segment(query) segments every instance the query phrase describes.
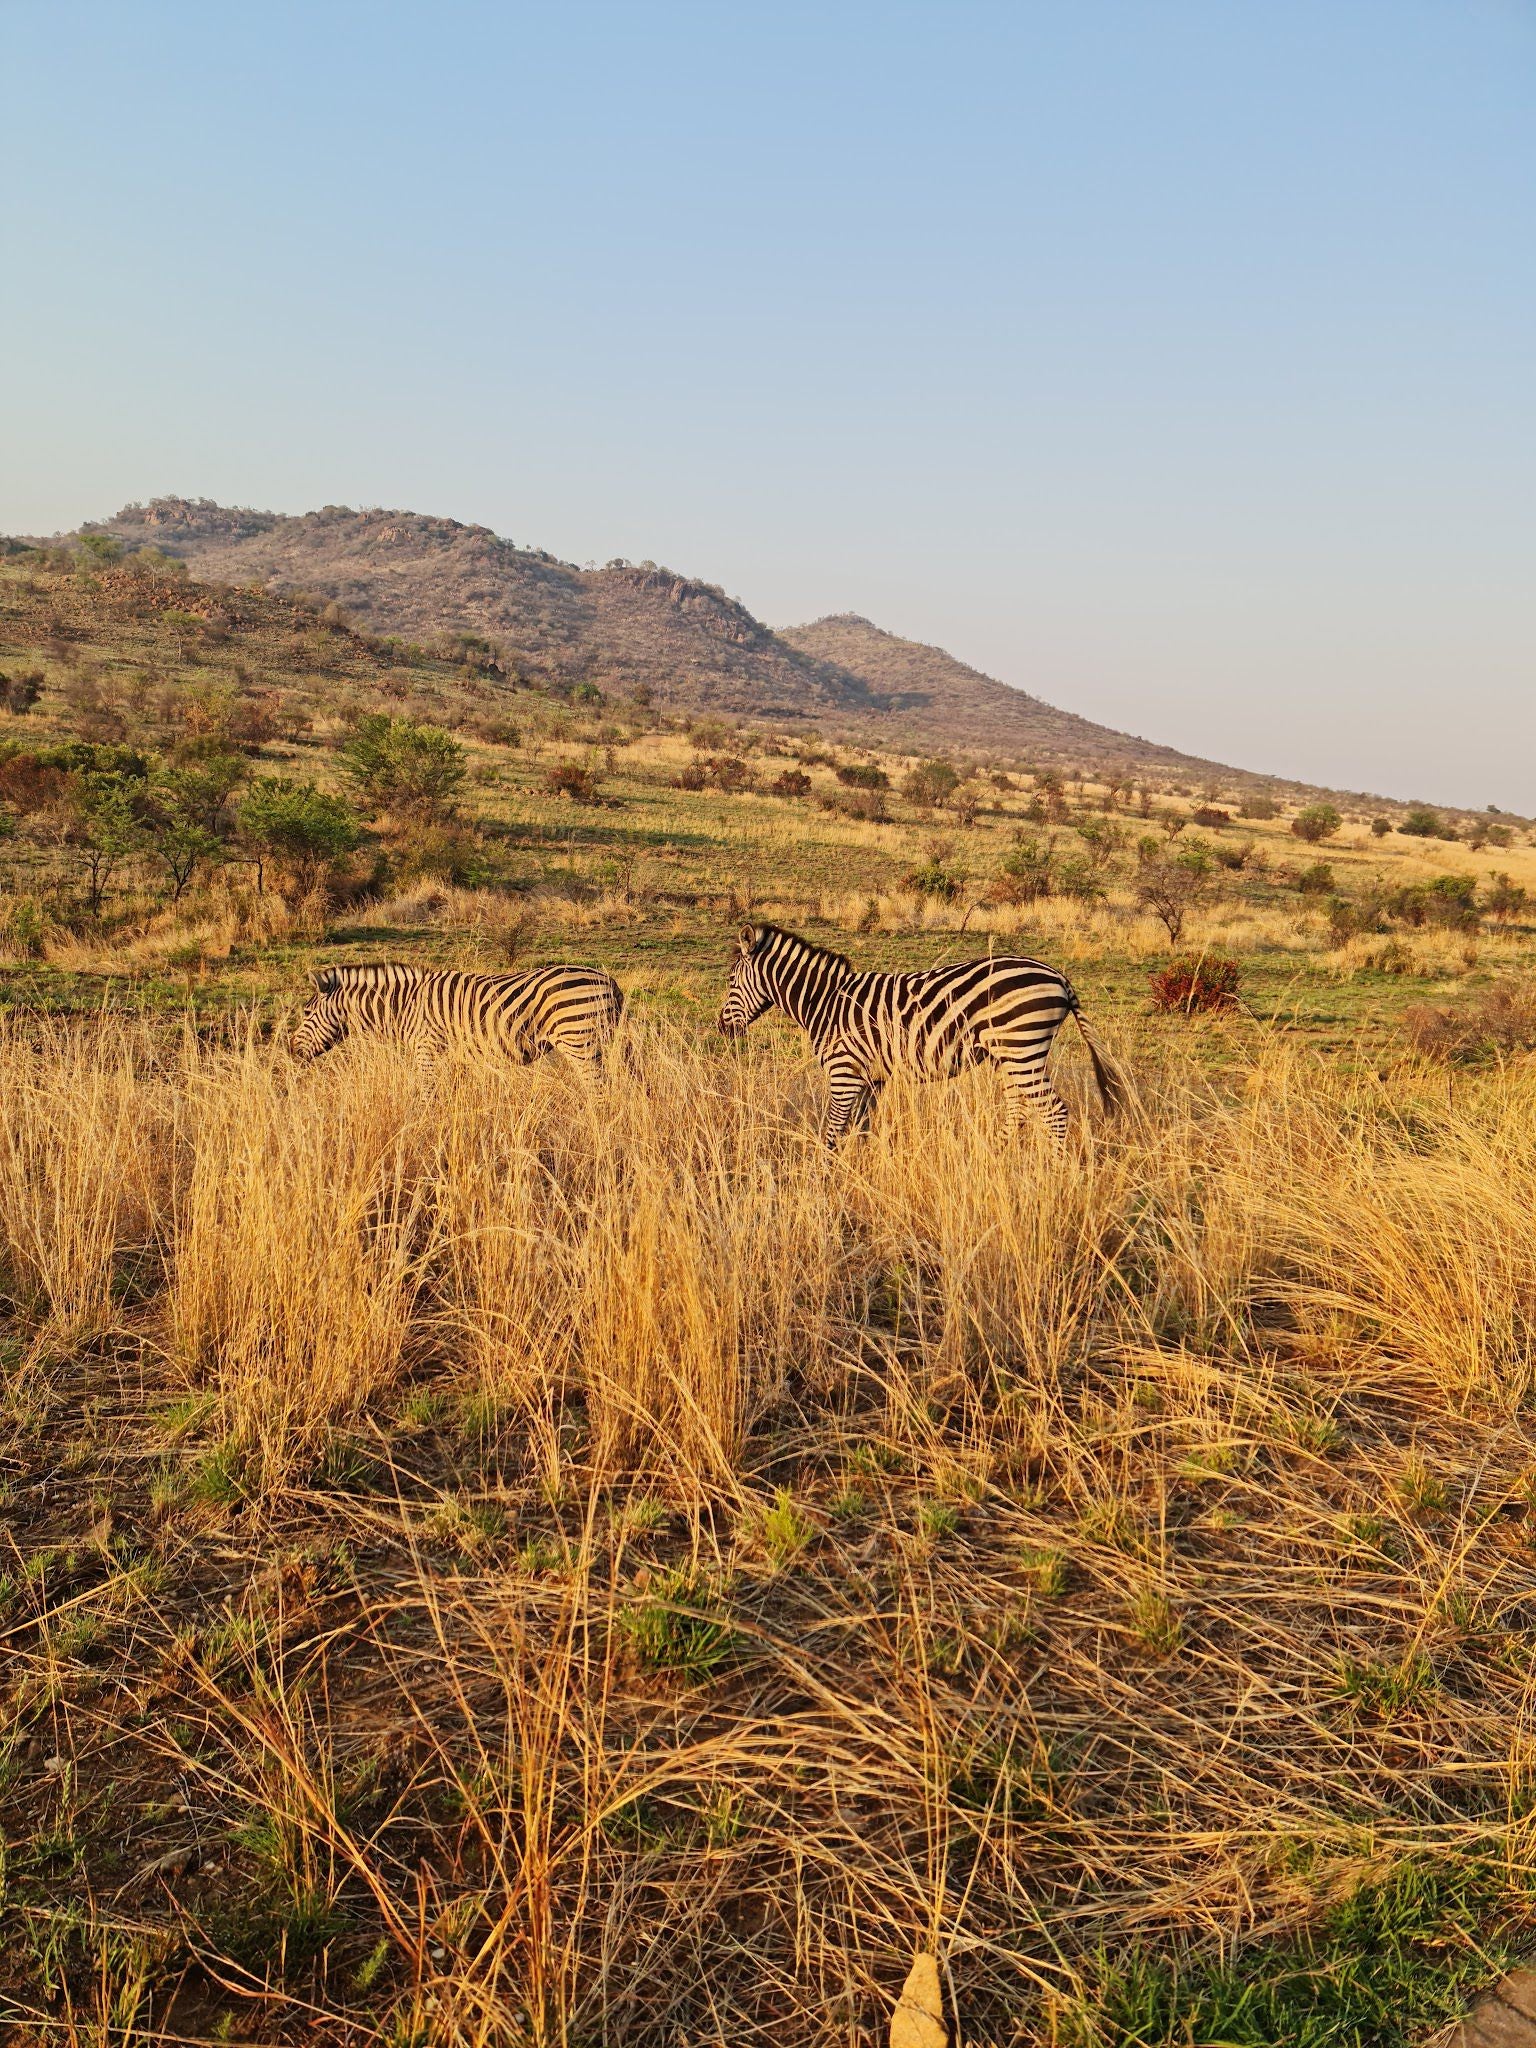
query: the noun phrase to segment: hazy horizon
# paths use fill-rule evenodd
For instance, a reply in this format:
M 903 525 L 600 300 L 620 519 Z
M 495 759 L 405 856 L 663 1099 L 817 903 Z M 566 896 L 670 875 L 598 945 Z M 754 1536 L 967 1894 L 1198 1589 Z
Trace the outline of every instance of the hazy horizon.
M 0 340 L 7 389 L 0 530 L 57 531 L 167 492 L 290 511 L 375 502 L 458 518 L 578 561 L 649 557 L 725 588 L 773 625 L 851 610 L 1086 717 L 1234 765 L 1389 795 L 1536 812 L 1536 627 L 1529 570 L 1536 533 L 1536 11 L 1527 5 L 1163 6 L 704 9 L 278 6 L 249 17 L 151 2 L 128 17 L 87 6 L 67 40 L 37 11 L 7 18 L 12 108 L 0 151 L 16 194 L 0 232 L 11 302 Z

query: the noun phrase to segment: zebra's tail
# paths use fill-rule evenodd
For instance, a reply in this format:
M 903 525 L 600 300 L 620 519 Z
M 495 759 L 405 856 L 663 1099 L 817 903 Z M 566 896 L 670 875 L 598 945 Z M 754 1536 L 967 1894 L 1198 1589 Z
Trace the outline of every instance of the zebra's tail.
M 1066 984 L 1066 995 L 1070 1010 L 1088 1052 L 1104 1110 L 1107 1115 L 1114 1115 L 1124 1107 L 1128 1095 L 1124 1082 L 1099 1046 L 1082 1016 L 1077 996 L 1070 984 Z

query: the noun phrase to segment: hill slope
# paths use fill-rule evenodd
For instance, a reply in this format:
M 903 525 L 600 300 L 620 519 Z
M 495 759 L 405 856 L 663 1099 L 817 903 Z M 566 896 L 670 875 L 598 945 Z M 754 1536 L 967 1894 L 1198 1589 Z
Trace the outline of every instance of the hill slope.
M 203 578 L 262 586 L 277 595 L 300 589 L 337 601 L 371 631 L 427 641 L 466 631 L 498 641 L 508 662 L 531 679 L 626 693 L 642 688 L 666 708 L 791 721 L 862 741 L 913 748 L 957 747 L 1037 762 L 1232 782 L 1234 771 L 1091 723 L 979 673 L 940 650 L 899 639 L 849 614 L 776 634 L 717 588 L 647 563 L 585 569 L 501 538 L 486 528 L 413 513 L 331 507 L 297 517 L 227 508 L 203 500 L 161 498 L 86 529 L 114 535 L 130 545 L 154 545 L 189 562 Z
M 996 746 L 1005 732 L 1036 761 L 1053 764 L 1122 765 L 1128 770 L 1160 770 L 1166 773 L 1233 778 L 1235 771 L 1117 731 L 1059 709 L 966 665 L 943 649 L 898 637 L 856 614 L 843 613 L 779 631 L 780 640 L 814 660 L 858 677 L 884 706 L 893 744 L 907 731 L 917 743 L 935 732 L 962 746 Z
M 204 501 L 161 499 L 93 527 L 132 544 L 153 544 L 193 565 L 202 578 L 260 584 L 276 594 L 301 589 L 335 600 L 370 631 L 426 642 L 464 631 L 496 640 L 510 665 L 532 679 L 596 685 L 620 693 L 644 687 L 669 707 L 815 722 L 879 715 L 864 685 L 791 649 L 738 604 L 713 587 L 650 565 L 611 564 L 602 570 L 585 570 L 539 550 L 520 547 L 482 527 L 418 514 L 332 507 L 302 516 L 233 512 Z

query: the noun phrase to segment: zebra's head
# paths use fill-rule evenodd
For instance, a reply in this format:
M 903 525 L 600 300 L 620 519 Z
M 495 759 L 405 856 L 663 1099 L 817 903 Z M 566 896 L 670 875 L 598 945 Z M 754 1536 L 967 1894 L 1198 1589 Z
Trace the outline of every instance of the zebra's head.
M 718 1029 L 728 1039 L 738 1039 L 772 1003 L 774 996 L 764 970 L 761 951 L 769 934 L 766 928 L 747 924 L 741 930 L 730 973 L 728 989 L 718 1019 Z
M 348 1022 L 340 978 L 334 969 L 327 968 L 313 977 L 314 987 L 301 1020 L 290 1042 L 290 1050 L 296 1058 L 308 1061 L 332 1049 L 347 1036 Z

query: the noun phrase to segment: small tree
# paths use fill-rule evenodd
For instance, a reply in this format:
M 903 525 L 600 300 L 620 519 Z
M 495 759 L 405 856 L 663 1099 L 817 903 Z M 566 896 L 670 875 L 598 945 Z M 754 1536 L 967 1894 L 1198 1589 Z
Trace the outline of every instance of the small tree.
M 354 811 L 342 798 L 318 791 L 312 783 L 296 784 L 265 776 L 254 781 L 241 799 L 238 821 L 239 841 L 255 865 L 258 892 L 264 888 L 266 866 L 275 865 L 290 878 L 296 894 L 306 895 L 360 843 L 361 827 Z
M 976 782 L 968 780 L 960 783 L 951 791 L 947 799 L 947 807 L 963 826 L 970 827 L 974 822 L 983 800 L 984 792 Z
M 221 860 L 224 853 L 224 842 L 210 821 L 219 812 L 210 810 L 210 790 L 194 772 L 171 770 L 157 777 L 147 791 L 143 805 L 147 828 L 144 845 L 151 856 L 165 869 L 173 903 L 179 901 L 200 865 Z
M 1393 828 L 1391 820 L 1383 816 L 1375 816 L 1371 821 L 1370 829 L 1373 836 L 1377 838 L 1382 838 L 1389 835 Z
M 1077 820 L 1074 829 L 1085 845 L 1089 859 L 1095 868 L 1102 869 L 1108 867 L 1125 845 L 1128 831 L 1124 825 L 1111 818 L 1090 814 Z
M 111 878 L 123 861 L 142 849 L 145 836 L 138 809 L 143 783 L 118 771 L 83 772 L 76 777 L 68 796 L 64 840 L 80 859 L 86 879 L 88 909 L 98 916 Z
M 369 714 L 359 720 L 341 750 L 345 770 L 374 810 L 396 809 L 429 819 L 447 815 L 468 770 L 463 747 L 444 729 L 382 714 Z
M 1047 898 L 1053 893 L 1055 850 L 1049 842 L 1042 844 L 1038 839 L 1018 836 L 1011 851 L 1001 861 L 999 873 L 988 887 L 988 897 L 993 902 L 1006 905 L 1018 905 Z
M 240 755 L 226 752 L 209 752 L 183 762 L 156 778 L 155 792 L 211 834 L 220 835 L 229 828 L 228 806 L 232 795 L 249 774 L 246 762 Z
M 1308 843 L 1317 844 L 1333 836 L 1342 824 L 1341 814 L 1331 805 L 1323 803 L 1306 806 L 1291 822 L 1291 832 Z
M 1216 870 L 1208 849 L 1196 841 L 1176 851 L 1149 837 L 1141 842 L 1136 894 L 1139 906 L 1153 913 L 1165 927 L 1171 944 L 1179 943 L 1188 914 L 1211 895 Z

